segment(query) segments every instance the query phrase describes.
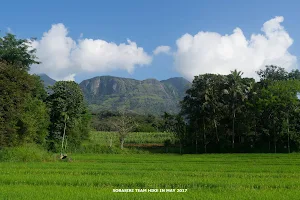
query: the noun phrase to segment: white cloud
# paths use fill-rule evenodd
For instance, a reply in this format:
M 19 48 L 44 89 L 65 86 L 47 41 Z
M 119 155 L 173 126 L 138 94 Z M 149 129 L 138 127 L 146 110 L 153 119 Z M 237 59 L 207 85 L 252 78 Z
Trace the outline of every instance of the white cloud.
M 297 58 L 288 52 L 288 48 L 293 44 L 293 40 L 281 24 L 285 18 L 282 17 L 276 17 L 264 23 L 262 30 L 263 34 L 252 34 L 248 41 L 240 28 L 236 28 L 231 35 L 220 35 L 219 33 L 211 32 L 200 32 L 193 36 L 189 34 L 184 35 L 176 41 L 177 47 L 177 51 L 174 55 L 175 65 L 176 69 L 185 77 L 191 81 L 195 75 L 207 73 L 229 74 L 231 70 L 237 69 L 244 72 L 244 76 L 248 76 L 257 78 L 256 71 L 263 68 L 267 65 L 271 64 L 280 66 L 285 68 L 288 70 L 295 68 L 297 64 Z
M 71 74 L 67 76 L 62 79 L 62 80 L 67 81 L 75 81 L 75 78 L 76 74 Z
M 80 38 L 77 42 L 70 37 L 68 37 L 68 29 L 62 24 L 54 24 L 49 31 L 44 33 L 42 39 L 32 43 L 32 47 L 37 49 L 37 56 L 42 63 L 39 65 L 34 65 L 30 68 L 32 73 L 45 73 L 57 80 L 73 80 L 77 73 L 84 72 L 108 72 L 117 69 L 127 70 L 130 74 L 136 66 L 149 65 L 152 61 L 152 57 L 148 55 L 145 51 L 134 42 L 127 40 L 127 43 L 117 44 L 111 42 L 107 42 L 103 40 L 83 39 L 81 33 Z
M 135 65 L 139 65 L 150 64 L 152 59 L 144 51 L 142 47 L 138 47 L 136 43 L 129 40 L 126 40 L 128 44 L 122 43 L 118 45 L 114 43 L 109 43 L 103 40 L 84 39 L 79 41 L 77 48 L 74 51 L 72 55 L 74 60 L 83 71 L 95 72 L 96 71 L 100 72 L 113 70 L 116 69 L 121 69 L 126 70 L 130 73 L 132 73 L 134 69 Z
M 168 46 L 158 46 L 153 52 L 154 55 L 157 55 L 161 53 L 170 54 L 170 52 L 171 48 Z

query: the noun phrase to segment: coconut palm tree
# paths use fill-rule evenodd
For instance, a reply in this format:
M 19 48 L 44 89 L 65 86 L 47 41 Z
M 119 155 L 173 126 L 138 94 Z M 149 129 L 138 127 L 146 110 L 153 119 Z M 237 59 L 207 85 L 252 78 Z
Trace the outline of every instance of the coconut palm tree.
M 237 113 L 240 109 L 242 105 L 242 103 L 247 97 L 245 93 L 246 93 L 246 86 L 243 82 L 242 76 L 244 74 L 240 71 L 235 70 L 230 72 L 232 73 L 228 75 L 228 92 L 227 92 L 230 97 L 230 106 L 232 114 L 232 147 L 234 150 L 235 138 L 235 127 L 236 115 Z

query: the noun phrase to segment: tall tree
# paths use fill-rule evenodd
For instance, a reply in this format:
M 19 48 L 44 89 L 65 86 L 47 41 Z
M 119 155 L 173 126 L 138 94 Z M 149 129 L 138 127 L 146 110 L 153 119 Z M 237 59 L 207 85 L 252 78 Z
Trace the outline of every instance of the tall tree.
M 237 112 L 239 112 L 242 105 L 242 103 L 245 99 L 246 98 L 245 91 L 245 86 L 242 80 L 242 77 L 241 77 L 243 73 L 240 71 L 234 70 L 228 76 L 228 89 L 229 99 L 230 97 L 229 103 L 232 115 L 232 147 L 234 150 L 235 138 L 236 133 L 235 130 L 235 126 L 236 116 Z
M 89 130 L 84 127 L 89 127 L 89 119 L 85 125 L 82 121 L 85 117 L 87 113 L 83 98 L 82 92 L 78 84 L 73 81 L 59 81 L 51 88 L 53 92 L 47 99 L 47 103 L 50 108 L 50 117 L 51 121 L 49 137 L 49 149 L 56 151 L 60 148 L 58 146 L 62 138 L 68 138 L 69 144 L 75 147 L 79 145 L 82 141 L 82 140 L 87 138 Z M 80 132 L 84 129 L 84 132 Z
M 6 63 L 0 62 L 0 128 L 0 146 L 13 146 L 21 144 L 25 142 L 33 142 L 44 143 L 45 137 L 47 134 L 47 128 L 49 124 L 48 110 L 43 101 L 45 97 L 46 93 L 42 84 L 38 77 L 29 74 L 25 71 Z

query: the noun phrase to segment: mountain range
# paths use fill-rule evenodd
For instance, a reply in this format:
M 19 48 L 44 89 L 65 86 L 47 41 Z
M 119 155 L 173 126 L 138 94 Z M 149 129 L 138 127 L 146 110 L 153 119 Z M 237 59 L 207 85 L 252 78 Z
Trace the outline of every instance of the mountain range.
M 154 79 L 138 80 L 127 78 L 108 76 L 100 76 L 82 81 L 79 85 L 82 91 L 91 111 L 96 112 L 107 110 L 112 111 L 117 111 L 123 109 L 125 109 L 131 112 L 139 114 L 147 114 L 160 115 L 164 113 L 164 112 L 175 113 L 179 112 L 179 101 L 183 99 L 186 90 L 191 87 L 191 83 L 182 77 L 176 77 L 161 81 Z M 53 85 L 55 81 L 43 73 L 40 77 L 44 82 L 45 87 Z

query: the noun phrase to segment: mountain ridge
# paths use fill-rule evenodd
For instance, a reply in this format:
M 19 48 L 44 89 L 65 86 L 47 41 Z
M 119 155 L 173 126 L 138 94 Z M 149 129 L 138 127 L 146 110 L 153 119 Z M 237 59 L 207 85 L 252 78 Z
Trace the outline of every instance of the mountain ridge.
M 90 110 L 94 112 L 107 111 L 118 111 L 124 109 L 137 114 L 147 114 L 160 115 L 164 113 L 164 112 L 175 113 L 179 112 L 179 101 L 183 99 L 186 90 L 191 87 L 191 83 L 182 77 L 174 77 L 160 81 L 154 78 L 150 78 L 143 80 L 138 80 L 131 78 L 127 78 L 112 76 L 98 76 L 81 81 L 79 85 L 84 95 L 84 97 L 89 106 Z

